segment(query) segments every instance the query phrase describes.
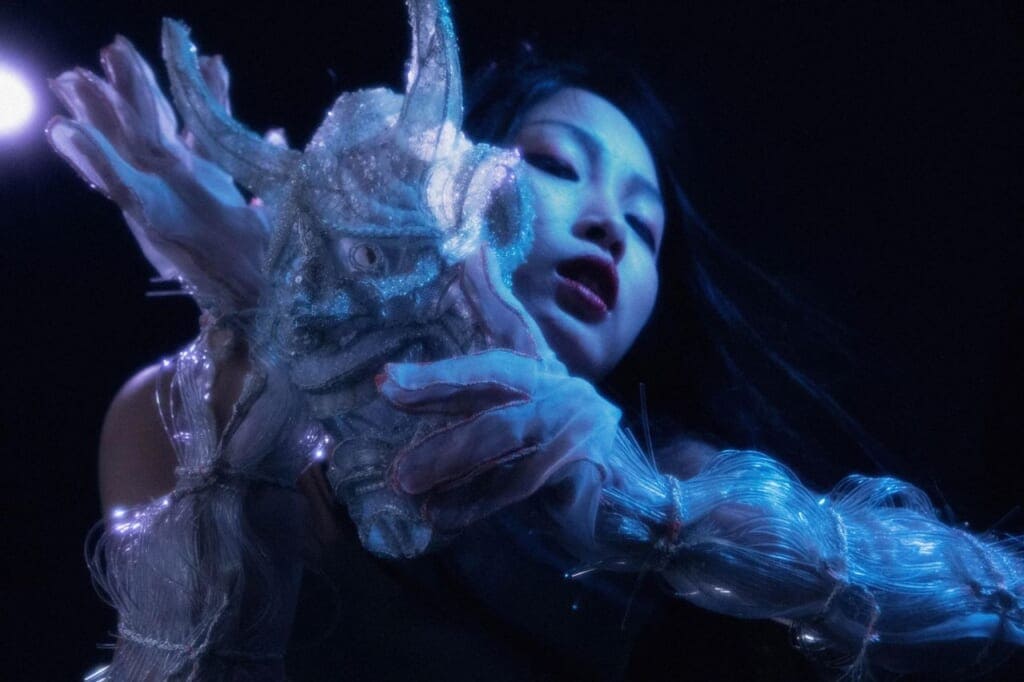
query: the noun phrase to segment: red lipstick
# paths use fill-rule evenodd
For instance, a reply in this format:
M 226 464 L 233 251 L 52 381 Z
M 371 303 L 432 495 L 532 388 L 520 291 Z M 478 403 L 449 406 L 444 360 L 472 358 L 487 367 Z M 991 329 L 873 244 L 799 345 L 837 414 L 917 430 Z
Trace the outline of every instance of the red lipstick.
M 596 257 L 582 257 L 561 262 L 556 268 L 558 279 L 555 295 L 556 303 L 567 312 L 586 322 L 601 322 L 616 305 L 619 283 L 616 268 L 612 262 Z

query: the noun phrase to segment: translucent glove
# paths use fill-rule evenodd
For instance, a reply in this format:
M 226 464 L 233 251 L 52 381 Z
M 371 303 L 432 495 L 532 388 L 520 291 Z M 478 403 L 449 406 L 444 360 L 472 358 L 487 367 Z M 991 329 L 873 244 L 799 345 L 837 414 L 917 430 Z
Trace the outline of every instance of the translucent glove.
M 621 411 L 601 397 L 587 381 L 570 376 L 545 343 L 535 323 L 503 284 L 484 251 L 467 261 L 462 287 L 489 326 L 493 344 L 505 347 L 430 363 L 388 364 L 378 379 L 379 390 L 387 400 L 404 411 L 451 415 L 454 422 L 419 439 L 400 452 L 392 465 L 392 485 L 407 494 L 427 496 L 423 509 L 435 527 L 448 530 L 462 527 L 530 495 L 548 483 L 565 482 L 569 508 L 590 516 L 597 503 L 605 471 L 604 458 L 614 445 Z
M 118 204 L 144 253 L 164 278 L 182 279 L 204 306 L 223 313 L 252 306 L 258 296 L 262 256 L 269 231 L 257 208 L 248 205 L 228 174 L 198 154 L 187 133 L 179 133 L 173 110 L 156 83 L 151 69 L 125 37 L 119 37 L 100 53 L 105 79 L 81 67 L 61 74 L 50 84 L 74 118 L 56 117 L 46 131 L 52 145 L 87 182 Z M 218 56 L 202 60 L 203 75 L 209 86 L 227 109 L 228 73 Z M 233 257 L 212 265 L 205 260 L 229 252 Z

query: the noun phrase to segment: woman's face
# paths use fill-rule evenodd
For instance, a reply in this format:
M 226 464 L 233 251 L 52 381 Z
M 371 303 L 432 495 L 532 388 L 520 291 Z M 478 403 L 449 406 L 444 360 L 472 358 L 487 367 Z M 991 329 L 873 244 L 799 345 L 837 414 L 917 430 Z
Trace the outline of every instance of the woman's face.
M 619 109 L 593 92 L 567 87 L 529 109 L 512 140 L 526 161 L 526 176 L 532 190 L 536 215 L 534 243 L 525 263 L 513 274 L 514 291 L 538 323 L 548 343 L 573 374 L 596 380 L 607 374 L 629 349 L 651 314 L 658 290 L 657 256 L 664 230 L 665 212 L 653 159 L 639 132 Z

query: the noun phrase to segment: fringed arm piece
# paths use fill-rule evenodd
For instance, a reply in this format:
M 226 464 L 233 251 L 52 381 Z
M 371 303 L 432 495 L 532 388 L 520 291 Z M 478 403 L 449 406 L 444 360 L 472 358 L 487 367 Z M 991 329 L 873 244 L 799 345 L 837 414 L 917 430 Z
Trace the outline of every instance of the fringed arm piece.
M 305 503 L 293 484 L 315 446 L 315 434 L 305 434 L 300 403 L 277 372 L 262 368 L 252 373 L 224 433 L 219 432 L 209 403 L 215 369 L 204 335 L 166 367 L 171 389 L 157 394 L 169 395 L 173 404 L 160 404 L 167 432 L 178 456 L 174 491 L 150 503 L 129 509 L 114 509 L 90 545 L 88 558 L 97 587 L 118 612 L 118 639 L 113 661 L 107 672 L 111 680 L 176 679 L 283 679 L 283 658 L 301 575 Z
M 872 664 L 896 671 L 962 675 L 987 668 L 1024 643 L 1024 561 L 1015 541 L 970 533 L 939 521 L 924 492 L 902 481 L 886 477 L 849 476 L 825 496 L 807 489 L 789 469 L 762 452 L 725 450 L 694 477 L 684 481 L 657 472 L 628 434 L 619 438 L 611 477 L 604 484 L 595 524 L 593 564 L 603 568 L 660 571 L 678 595 L 706 609 L 744 618 L 770 618 L 793 625 L 795 644 L 856 678 Z

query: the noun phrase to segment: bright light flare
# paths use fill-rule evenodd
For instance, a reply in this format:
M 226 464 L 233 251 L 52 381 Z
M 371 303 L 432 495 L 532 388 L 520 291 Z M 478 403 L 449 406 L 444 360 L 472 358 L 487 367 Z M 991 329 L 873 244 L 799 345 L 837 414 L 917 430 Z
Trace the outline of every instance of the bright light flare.
M 16 132 L 25 126 L 31 119 L 35 109 L 35 103 L 33 95 L 22 76 L 7 67 L 0 65 L 0 135 L 10 134 Z

